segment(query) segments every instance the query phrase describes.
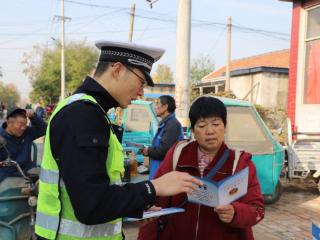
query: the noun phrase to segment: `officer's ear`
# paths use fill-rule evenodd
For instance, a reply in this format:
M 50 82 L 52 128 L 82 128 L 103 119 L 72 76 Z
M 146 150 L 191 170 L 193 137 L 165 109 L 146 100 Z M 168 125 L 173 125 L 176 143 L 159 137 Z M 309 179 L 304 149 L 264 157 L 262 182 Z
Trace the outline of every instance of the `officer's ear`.
M 120 74 L 121 74 L 121 70 L 122 72 L 124 68 L 124 65 L 120 62 L 114 62 L 116 63 L 112 63 L 111 66 L 112 76 L 117 79 L 118 79 Z

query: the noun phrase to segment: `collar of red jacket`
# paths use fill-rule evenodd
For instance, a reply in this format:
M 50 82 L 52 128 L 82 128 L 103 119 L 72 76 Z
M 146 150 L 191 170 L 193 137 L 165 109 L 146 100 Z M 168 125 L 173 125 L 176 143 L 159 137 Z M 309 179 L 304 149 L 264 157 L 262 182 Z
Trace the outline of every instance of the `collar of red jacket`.
M 181 167 L 186 166 L 195 167 L 193 168 L 198 168 L 198 163 L 197 159 L 194 159 L 194 157 L 197 157 L 197 153 L 198 147 L 199 145 L 197 141 L 195 141 L 191 143 L 186 147 L 182 150 L 181 155 L 183 157 L 179 158 L 179 159 L 177 166 Z M 214 158 L 206 168 L 210 169 L 211 168 L 213 167 L 223 154 L 225 149 L 229 148 L 225 145 L 227 144 L 223 143 Z

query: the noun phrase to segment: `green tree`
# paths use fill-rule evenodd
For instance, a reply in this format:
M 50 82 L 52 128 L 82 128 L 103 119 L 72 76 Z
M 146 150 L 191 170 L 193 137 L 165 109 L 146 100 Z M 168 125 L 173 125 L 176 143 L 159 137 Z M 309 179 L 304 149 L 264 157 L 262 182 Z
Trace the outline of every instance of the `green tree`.
M 54 103 L 59 100 L 61 83 L 60 85 L 61 78 L 60 47 L 58 43 L 52 50 L 44 47 L 35 46 L 33 52 L 28 54 L 24 54 L 24 58 L 22 62 L 26 65 L 24 72 L 29 78 L 33 87 L 30 97 L 33 102 L 37 102 L 41 99 L 46 103 L 50 102 Z M 66 93 L 72 93 L 82 81 L 84 77 L 90 73 L 94 67 L 98 57 L 98 51 L 94 48 L 89 46 L 83 41 L 79 42 L 72 42 L 67 45 L 65 49 L 66 69 Z
M 0 102 L 1 102 L 8 106 L 16 106 L 17 104 L 20 100 L 20 96 L 16 86 L 13 84 L 7 84 L 7 85 L 0 81 Z
M 154 73 L 152 77 L 155 83 L 173 83 L 173 74 L 169 66 L 168 66 L 164 64 L 159 64 L 157 67 L 155 74 Z
M 210 59 L 208 55 L 201 55 L 201 56 L 197 58 L 192 60 L 191 67 L 191 80 L 192 84 L 195 84 L 200 82 L 203 77 L 214 71 L 215 66 L 214 62 Z

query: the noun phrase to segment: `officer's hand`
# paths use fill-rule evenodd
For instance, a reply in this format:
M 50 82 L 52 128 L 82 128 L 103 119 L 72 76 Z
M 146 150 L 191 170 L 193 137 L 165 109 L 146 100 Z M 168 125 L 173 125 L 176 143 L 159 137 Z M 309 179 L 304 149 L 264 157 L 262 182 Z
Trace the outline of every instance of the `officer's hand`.
M 35 114 L 33 110 L 31 109 L 26 109 L 26 115 L 28 118 L 32 118 L 34 115 Z
M 214 210 L 218 215 L 220 220 L 225 223 L 230 223 L 233 219 L 235 213 L 233 205 L 229 204 L 230 205 L 225 205 L 216 207 Z
M 190 193 L 194 190 L 198 189 L 198 186 L 202 186 L 203 184 L 201 181 L 193 177 L 187 173 L 180 172 L 176 171 L 172 171 L 172 172 L 166 174 L 156 179 L 151 180 L 151 181 L 155 188 L 157 197 L 158 196 L 172 196 L 181 193 Z

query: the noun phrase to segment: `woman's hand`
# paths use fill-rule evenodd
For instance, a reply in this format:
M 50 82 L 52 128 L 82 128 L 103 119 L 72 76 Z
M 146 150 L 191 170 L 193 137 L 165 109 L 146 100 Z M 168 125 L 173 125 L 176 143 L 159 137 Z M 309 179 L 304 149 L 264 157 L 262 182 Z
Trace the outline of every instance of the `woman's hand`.
M 138 227 L 140 227 L 150 221 L 154 220 L 154 219 L 158 217 L 153 217 L 155 218 L 149 218 L 141 220 L 134 222 Z M 163 208 L 154 205 L 153 206 L 146 210 L 147 211 L 159 211 Z
M 235 212 L 233 205 L 229 204 L 228 205 L 224 205 L 214 208 L 214 210 L 218 215 L 220 220 L 225 223 L 229 223 L 233 220 Z
M 153 205 L 153 206 L 146 210 L 147 211 L 160 211 L 162 208 L 155 205 Z

